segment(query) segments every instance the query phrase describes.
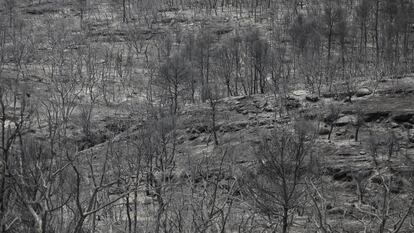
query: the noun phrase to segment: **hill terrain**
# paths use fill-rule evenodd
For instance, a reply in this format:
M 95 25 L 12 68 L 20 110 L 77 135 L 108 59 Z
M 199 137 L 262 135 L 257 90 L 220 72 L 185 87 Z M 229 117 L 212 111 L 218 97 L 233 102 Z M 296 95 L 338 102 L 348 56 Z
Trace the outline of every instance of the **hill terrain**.
M 399 233 L 414 231 L 414 48 L 412 28 L 414 5 L 411 1 L 354 0 L 286 1 L 278 0 L 258 1 L 128 0 L 2 0 L 0 4 L 0 232 L 71 233 L 102 232 L 190 232 L 210 233 L 239 232 L 307 232 L 330 233 L 362 232 Z

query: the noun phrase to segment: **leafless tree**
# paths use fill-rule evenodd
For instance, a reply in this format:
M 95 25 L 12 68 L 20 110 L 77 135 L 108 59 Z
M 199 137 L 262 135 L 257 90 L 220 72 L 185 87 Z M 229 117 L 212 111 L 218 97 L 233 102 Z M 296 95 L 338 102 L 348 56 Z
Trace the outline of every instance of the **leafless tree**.
M 304 179 L 306 175 L 307 166 L 311 152 L 311 144 L 309 136 L 312 135 L 306 128 L 303 128 L 304 124 L 299 122 L 294 132 L 290 132 L 288 128 L 283 128 L 275 129 L 269 137 L 263 139 L 256 154 L 258 162 L 257 171 L 246 171 L 244 179 L 245 191 L 255 207 L 259 209 L 262 214 L 270 217 L 273 227 L 272 231 L 276 231 L 280 226 L 274 221 L 281 220 L 281 232 L 285 233 L 289 231 L 289 226 L 292 224 L 289 219 L 293 217 L 293 211 L 303 204 L 303 199 L 305 190 Z
M 25 89 L 13 79 L 3 79 L 3 82 L 0 87 L 0 112 L 1 116 L 0 120 L 1 134 L 1 171 L 0 196 L 1 200 L 0 205 L 0 210 L 1 228 L 2 232 L 6 232 L 12 226 L 15 221 L 11 221 L 14 217 L 10 217 L 11 212 L 10 203 L 12 197 L 13 197 L 11 173 L 14 168 L 15 159 L 12 153 L 12 149 L 19 137 L 27 131 L 32 112 L 26 93 L 27 93 Z
M 68 174 L 67 170 L 69 163 L 65 162 L 62 156 L 51 156 L 46 145 L 39 142 L 29 136 L 24 136 L 24 134 L 19 134 L 19 141 L 21 153 L 17 155 L 18 159 L 14 161 L 13 168 L 11 175 L 14 183 L 13 188 L 17 195 L 19 202 L 23 207 L 21 212 L 29 212 L 34 221 L 34 228 L 36 233 L 43 233 L 52 230 L 59 230 L 57 223 L 64 224 L 61 220 L 64 216 L 57 217 L 63 207 L 68 203 L 71 198 L 70 192 L 66 194 L 68 185 L 64 177 Z
M 190 80 L 190 75 L 192 71 L 185 65 L 185 61 L 177 55 L 175 55 L 167 59 L 165 63 L 160 66 L 158 78 L 155 83 L 156 85 L 160 87 L 163 92 L 164 98 L 167 98 L 167 101 L 170 105 L 170 110 L 171 114 L 177 114 L 179 109 L 179 97 L 181 97 L 185 94 L 186 90 L 187 84 Z
M 128 186 L 124 187 L 120 192 L 116 192 L 115 197 L 110 197 L 109 190 L 115 187 L 120 182 L 119 177 L 115 175 L 109 163 L 110 159 L 113 155 L 113 146 L 111 141 L 106 146 L 103 156 L 99 162 L 96 161 L 97 157 L 93 150 L 87 151 L 85 157 L 82 157 L 78 154 L 67 156 L 74 174 L 72 186 L 73 194 L 73 201 L 68 206 L 72 213 L 74 226 L 73 224 L 71 233 L 79 233 L 84 232 L 83 228 L 87 218 L 91 216 L 95 217 L 94 214 L 112 205 L 131 193 L 131 191 Z M 90 193 L 84 191 L 90 188 Z

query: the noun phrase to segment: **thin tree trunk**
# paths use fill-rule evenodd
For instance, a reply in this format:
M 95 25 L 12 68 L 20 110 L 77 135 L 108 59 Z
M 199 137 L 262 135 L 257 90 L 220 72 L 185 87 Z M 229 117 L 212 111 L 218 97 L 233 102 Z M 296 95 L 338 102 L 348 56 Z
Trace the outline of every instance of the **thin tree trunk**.
M 123 22 L 125 23 L 127 21 L 126 16 L 126 0 L 122 0 L 123 14 Z
M 132 223 L 130 211 L 130 205 L 129 196 L 127 196 L 126 199 L 126 210 L 128 222 L 128 233 L 131 233 L 132 231 Z
M 378 31 L 379 11 L 379 6 L 380 0 L 377 0 L 376 3 L 375 20 L 375 37 L 376 55 L 376 63 L 378 66 L 379 62 L 379 44 L 379 35 Z
M 288 231 L 288 208 L 284 207 L 283 213 L 282 226 L 282 233 L 287 233 Z
M 360 127 L 356 127 L 355 134 L 355 142 L 359 141 L 358 140 L 359 133 Z
M 134 192 L 134 233 L 135 233 L 139 232 L 137 230 L 137 220 L 138 222 L 137 215 L 138 205 L 137 201 L 138 197 L 138 192 L 136 189 Z M 137 174 L 136 179 L 138 179 L 138 175 Z
M 74 233 L 83 233 L 83 225 L 85 218 L 85 216 L 80 216 L 80 218 L 77 223 L 74 229 Z
M 4 162 L 3 167 L 1 173 L 1 188 L 0 193 L 1 197 L 0 210 L 0 220 L 2 220 L 3 220 L 5 216 L 4 215 L 6 207 L 6 178 L 8 163 L 8 152 L 6 149 L 5 121 L 6 121 L 5 108 L 2 98 L 2 96 L 0 96 L 0 100 L 2 109 L 2 117 L 1 121 L 2 135 L 2 150 L 3 158 L 2 158 Z M 1 233 L 3 233 L 6 231 L 6 227 L 3 221 L 1 221 Z
M 333 131 L 334 126 L 333 122 L 330 127 L 330 130 L 328 136 L 328 140 L 332 139 L 331 138 L 331 135 Z

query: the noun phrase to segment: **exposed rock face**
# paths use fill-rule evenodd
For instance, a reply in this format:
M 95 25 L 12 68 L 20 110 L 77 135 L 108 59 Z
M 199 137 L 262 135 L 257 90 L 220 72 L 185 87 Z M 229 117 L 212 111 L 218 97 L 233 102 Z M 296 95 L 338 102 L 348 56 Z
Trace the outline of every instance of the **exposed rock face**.
M 361 97 L 366 96 L 372 94 L 372 91 L 370 89 L 366 88 L 361 88 L 357 90 L 355 94 L 357 97 Z

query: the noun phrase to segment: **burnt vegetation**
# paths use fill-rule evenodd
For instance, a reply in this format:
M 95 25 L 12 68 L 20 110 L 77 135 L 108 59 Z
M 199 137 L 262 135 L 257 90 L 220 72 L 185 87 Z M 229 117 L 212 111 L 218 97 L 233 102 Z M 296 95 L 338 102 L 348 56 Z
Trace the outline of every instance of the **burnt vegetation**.
M 172 233 L 277 232 L 285 233 L 306 232 L 334 233 L 357 232 L 401 233 L 414 232 L 414 3 L 409 0 L 151 0 L 0 0 L 0 233 L 29 232 L 37 233 L 138 232 Z

